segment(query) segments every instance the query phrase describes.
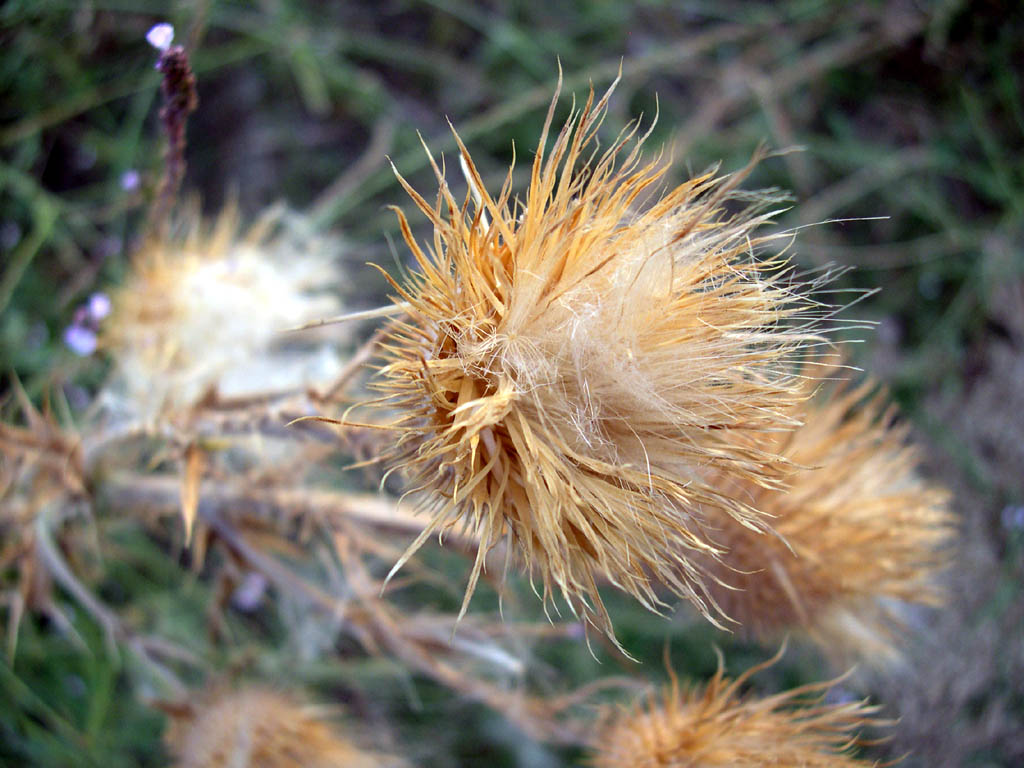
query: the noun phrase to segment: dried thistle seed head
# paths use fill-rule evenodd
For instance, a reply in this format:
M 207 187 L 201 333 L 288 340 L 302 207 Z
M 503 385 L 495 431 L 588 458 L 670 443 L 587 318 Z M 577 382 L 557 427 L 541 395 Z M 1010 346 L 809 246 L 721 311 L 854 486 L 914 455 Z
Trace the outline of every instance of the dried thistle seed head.
M 282 694 L 259 688 L 247 688 L 237 691 L 216 691 L 205 694 L 200 702 L 173 721 L 166 738 L 178 768 L 381 768 L 394 763 L 379 756 L 364 752 L 340 736 L 325 722 L 314 715 L 311 709 Z
M 595 729 L 595 749 L 590 763 L 597 768 L 699 768 L 758 768 L 770 766 L 802 766 L 806 768 L 838 768 L 870 765 L 849 753 L 858 742 L 857 732 L 865 727 L 891 724 L 873 717 L 877 709 L 861 701 L 833 704 L 823 703 L 823 694 L 836 681 L 812 684 L 763 698 L 741 696 L 740 692 L 751 675 L 774 661 L 753 668 L 733 681 L 723 676 L 722 667 L 704 688 L 682 689 L 674 675 L 660 702 L 654 695 L 634 709 L 604 715 Z
M 843 661 L 850 655 L 880 661 L 897 657 L 893 630 L 899 627 L 901 613 L 907 604 L 935 604 L 941 597 L 934 578 L 946 563 L 954 529 L 946 492 L 917 476 L 918 453 L 906 443 L 906 427 L 891 427 L 892 415 L 881 394 L 871 395 L 872 385 L 829 384 L 799 409 L 803 426 L 778 438 L 779 451 L 799 467 L 786 491 L 769 490 L 750 483 L 732 487 L 755 507 L 773 516 L 772 525 L 779 536 L 758 535 L 722 514 L 713 513 L 714 541 L 727 551 L 718 561 L 708 560 L 708 568 L 717 579 L 710 588 L 719 606 L 745 629 L 763 638 L 795 628 L 803 630 Z M 839 368 L 826 368 L 824 376 L 843 376 Z M 820 382 L 808 381 L 809 391 Z
M 433 206 L 398 178 L 434 228 L 433 246 L 421 249 L 401 212 L 397 216 L 419 268 L 407 284 L 396 287 L 406 314 L 390 328 L 380 386 L 386 403 L 400 410 L 395 461 L 413 477 L 412 486 L 428 492 L 433 519 L 399 565 L 432 534 L 461 523 L 481 541 L 465 598 L 468 603 L 488 552 L 503 539 L 542 580 L 545 600 L 558 592 L 585 621 L 610 633 L 611 625 L 596 586 L 603 577 L 655 610 L 661 605 L 652 585 L 660 581 L 710 616 L 715 612 L 691 556 L 715 551 L 701 529 L 704 511 L 717 508 L 745 524 L 760 529 L 765 522 L 745 500 L 722 493 L 705 478 L 710 471 L 775 488 L 788 470 L 783 460 L 758 446 L 758 435 L 796 425 L 787 414 L 805 393 L 793 372 L 793 357 L 815 340 L 814 305 L 797 295 L 785 260 L 759 257 L 770 238 L 754 231 L 772 215 L 755 203 L 732 215 L 725 210 L 744 174 L 719 178 L 708 172 L 657 197 L 652 194 L 668 169 L 658 161 L 642 164 L 635 127 L 599 156 L 593 148 L 611 91 L 572 114 L 547 152 L 552 102 L 524 201 L 511 198 L 511 174 L 496 198 L 488 193 L 465 146 L 459 144 L 471 192 L 460 206 L 435 164 L 440 190 Z
M 319 235 L 301 217 L 272 212 L 244 237 L 240 237 L 237 210 L 229 205 L 210 230 L 202 227 L 195 212 L 185 215 L 181 236 L 147 242 L 135 257 L 129 280 L 112 296 L 112 313 L 102 324 L 102 344 L 115 360 L 116 374 L 113 388 L 105 394 L 107 403 L 130 416 L 153 421 L 190 408 L 212 389 L 229 398 L 302 387 L 312 379 L 325 381 L 341 367 L 336 354 L 325 345 L 307 346 L 309 336 L 298 339 L 281 331 L 338 311 L 337 301 L 322 290 L 340 282 L 332 263 L 336 253 L 331 241 Z

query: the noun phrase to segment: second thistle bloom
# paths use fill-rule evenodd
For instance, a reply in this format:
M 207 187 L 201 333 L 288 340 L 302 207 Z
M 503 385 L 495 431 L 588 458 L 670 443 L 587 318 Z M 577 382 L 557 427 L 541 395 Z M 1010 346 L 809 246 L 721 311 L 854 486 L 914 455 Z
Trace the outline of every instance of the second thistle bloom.
M 203 226 L 196 211 L 187 210 L 180 222 L 181 233 L 147 241 L 134 258 L 133 268 L 124 285 L 113 293 L 109 318 L 105 320 L 100 340 L 115 362 L 115 373 L 103 397 L 112 416 L 152 424 L 189 421 L 194 410 L 211 391 L 220 397 L 235 398 L 299 389 L 315 381 L 328 381 L 340 368 L 341 360 L 328 346 L 304 347 L 299 339 L 282 334 L 283 330 L 338 311 L 338 301 L 324 289 L 340 280 L 333 261 L 337 247 L 333 240 L 315 234 L 303 217 L 271 211 L 242 237 L 237 210 L 232 205 L 222 212 L 212 227 Z
M 237 691 L 213 690 L 204 692 L 173 721 L 165 739 L 177 758 L 176 768 L 225 768 L 231 766 L 271 768 L 383 768 L 400 764 L 384 756 L 365 752 L 340 735 L 325 721 L 315 715 L 315 710 L 281 693 L 250 686 Z
M 560 593 L 577 615 L 610 634 L 611 625 L 596 586 L 606 579 L 654 610 L 662 605 L 653 585 L 662 583 L 712 617 L 715 613 L 693 555 L 718 553 L 702 530 L 705 510 L 716 509 L 757 530 L 766 522 L 746 501 L 723 493 L 706 479 L 720 473 L 761 486 L 778 487 L 788 470 L 785 460 L 759 447 L 758 435 L 793 427 L 787 412 L 804 396 L 792 360 L 814 337 L 812 304 L 792 291 L 786 262 L 761 255 L 770 238 L 754 231 L 772 215 L 760 204 L 743 203 L 739 213 L 726 213 L 742 174 L 717 179 L 709 172 L 656 197 L 653 192 L 668 168 L 658 161 L 642 163 L 634 131 L 620 136 L 604 154 L 594 155 L 595 137 L 612 91 L 573 113 L 546 152 L 555 104 L 549 111 L 524 200 L 511 197 L 511 174 L 496 197 L 489 194 L 466 148 L 459 144 L 471 193 L 460 204 L 435 164 L 440 190 L 433 205 L 401 181 L 434 228 L 433 245 L 421 248 L 400 211 L 400 224 L 419 269 L 405 285 L 396 285 L 405 314 L 391 326 L 380 385 L 387 402 L 401 414 L 393 425 L 400 434 L 393 457 L 428 494 L 432 520 L 406 557 L 433 534 L 461 524 L 481 542 L 466 594 L 468 603 L 489 551 L 503 541 L 543 582 L 545 600 Z
M 898 659 L 898 632 L 908 605 L 941 603 L 937 575 L 947 564 L 956 527 L 948 509 L 948 492 L 924 480 L 918 473 L 918 452 L 907 443 L 907 427 L 890 425 L 893 416 L 881 394 L 871 395 L 871 381 L 858 387 L 817 380 L 844 375 L 839 367 L 824 359 L 822 373 L 807 378 L 808 399 L 798 410 L 803 426 L 775 437 L 778 451 L 799 467 L 784 492 L 750 486 L 734 489 L 771 516 L 777 536 L 762 536 L 721 515 L 714 516 L 715 539 L 728 553 L 708 563 L 714 576 L 711 590 L 722 609 L 747 632 L 765 638 L 796 629 L 802 630 L 837 657 L 865 658 L 874 662 Z
M 764 698 L 745 694 L 744 689 L 752 675 L 776 662 L 782 652 L 772 660 L 754 667 L 733 680 L 725 677 L 721 664 L 713 678 L 703 687 L 683 687 L 670 669 L 671 683 L 661 696 L 653 695 L 632 710 L 606 711 L 595 730 L 594 751 L 590 764 L 598 768 L 768 768 L 772 766 L 800 766 L 804 768 L 868 768 L 870 764 L 852 754 L 862 728 L 892 725 L 876 716 L 877 708 L 860 701 L 829 704 L 822 699 L 833 682 L 813 683 Z

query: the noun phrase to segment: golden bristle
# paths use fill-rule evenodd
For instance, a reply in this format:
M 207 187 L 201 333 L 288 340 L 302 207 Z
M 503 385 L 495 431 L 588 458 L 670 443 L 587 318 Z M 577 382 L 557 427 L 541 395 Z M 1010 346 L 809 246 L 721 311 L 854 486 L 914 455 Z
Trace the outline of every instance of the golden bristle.
M 398 178 L 434 228 L 433 247 L 421 249 L 400 210 L 400 225 L 419 269 L 405 286 L 394 285 L 406 314 L 390 328 L 380 386 L 386 403 L 403 413 L 393 425 L 401 434 L 392 457 L 428 495 L 433 519 L 396 568 L 432 534 L 462 523 L 481 541 L 463 605 L 464 612 L 489 551 L 503 539 L 542 580 L 545 602 L 559 592 L 577 615 L 610 634 L 612 626 L 595 584 L 604 577 L 654 611 L 661 605 L 652 585 L 660 581 L 711 617 L 715 612 L 690 555 L 716 551 L 701 530 L 703 511 L 716 508 L 757 529 L 765 524 L 754 508 L 705 481 L 708 470 L 775 488 L 788 471 L 784 461 L 760 448 L 755 436 L 796 425 L 786 413 L 804 394 L 791 366 L 795 352 L 815 340 L 812 305 L 793 291 L 786 261 L 757 258 L 771 237 L 752 233 L 773 214 L 757 203 L 732 216 L 723 210 L 744 174 L 716 179 L 709 171 L 652 201 L 648 199 L 668 168 L 658 160 L 642 165 L 635 127 L 595 159 L 595 137 L 612 90 L 595 105 L 593 92 L 582 110 L 573 113 L 547 154 L 545 148 L 555 104 L 549 110 L 524 203 L 511 197 L 511 171 L 497 199 L 489 195 L 464 145 L 459 144 L 471 193 L 460 207 L 435 164 L 440 190 L 434 206 Z
M 728 552 L 708 566 L 714 575 L 731 588 L 715 582 L 710 588 L 722 609 L 746 630 L 764 638 L 792 628 L 802 629 L 837 656 L 852 654 L 878 661 L 895 656 L 892 629 L 898 626 L 901 604 L 935 604 L 941 597 L 934 578 L 947 561 L 946 548 L 954 532 L 946 492 L 917 476 L 918 453 L 906 443 L 906 427 L 890 427 L 891 416 L 881 395 L 870 396 L 871 382 L 855 387 L 842 384 L 829 386 L 800 408 L 802 427 L 779 438 L 780 452 L 800 467 L 784 492 L 749 485 L 734 490 L 750 499 L 750 504 L 773 516 L 772 525 L 779 536 L 757 534 L 718 514 L 714 539 Z
M 377 756 L 364 752 L 337 735 L 329 725 L 311 714 L 308 709 L 282 694 L 258 688 L 250 688 L 235 692 L 219 692 L 206 695 L 206 700 L 172 723 L 167 739 L 178 768 L 376 768 L 386 765 Z
M 750 675 L 774 662 L 775 658 L 732 680 L 723 676 L 722 666 L 704 688 L 681 689 L 675 676 L 660 702 L 653 696 L 637 708 L 601 718 L 595 732 L 595 751 L 590 763 L 597 768 L 725 768 L 758 768 L 770 766 L 800 766 L 804 768 L 851 768 L 870 765 L 849 753 L 858 742 L 857 731 L 865 727 L 890 724 L 872 717 L 877 709 L 861 701 L 833 704 L 822 703 L 822 695 L 834 682 L 811 684 L 763 698 L 739 695 Z

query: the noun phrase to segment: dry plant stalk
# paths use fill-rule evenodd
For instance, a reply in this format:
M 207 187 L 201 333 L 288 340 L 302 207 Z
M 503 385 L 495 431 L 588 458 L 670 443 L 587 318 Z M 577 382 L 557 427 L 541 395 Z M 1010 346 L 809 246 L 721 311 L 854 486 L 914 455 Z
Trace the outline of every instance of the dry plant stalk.
M 894 630 L 900 626 L 901 609 L 907 604 L 937 604 L 942 596 L 934 577 L 948 562 L 948 546 L 955 534 L 946 491 L 917 476 L 918 452 L 907 444 L 907 427 L 891 425 L 893 413 L 870 380 L 858 386 L 841 383 L 826 384 L 800 407 L 801 428 L 777 438 L 778 451 L 803 469 L 794 474 L 786 491 L 774 491 L 748 483 L 733 490 L 759 509 L 773 516 L 772 525 L 781 538 L 759 535 L 718 513 L 713 519 L 716 542 L 727 552 L 718 560 L 708 560 L 715 600 L 744 629 L 764 639 L 793 628 L 802 629 L 837 658 L 851 655 L 876 661 L 897 659 Z M 840 369 L 826 367 L 822 376 L 839 375 Z M 819 382 L 808 379 L 808 395 Z
M 762 448 L 765 434 L 797 425 L 788 412 L 806 395 L 794 369 L 794 359 L 817 340 L 819 307 L 799 294 L 786 259 L 758 257 L 773 236 L 754 233 L 773 213 L 735 190 L 749 169 L 725 178 L 707 172 L 657 197 L 655 190 L 669 168 L 658 159 L 642 163 L 636 124 L 599 155 L 595 138 L 614 86 L 596 104 L 593 91 L 581 110 L 574 110 L 548 152 L 546 147 L 558 94 L 548 112 L 525 200 L 512 199 L 511 172 L 496 199 L 489 194 L 465 146 L 458 142 L 471 193 L 460 206 L 435 162 L 440 189 L 433 206 L 398 178 L 435 229 L 432 247 L 420 248 L 400 210 L 399 222 L 420 269 L 406 285 L 393 284 L 405 312 L 383 343 L 382 403 L 402 413 L 391 425 L 400 435 L 391 457 L 424 492 L 432 520 L 395 569 L 430 537 L 460 524 L 481 540 L 461 611 L 465 611 L 489 551 L 503 540 L 542 581 L 545 605 L 558 593 L 585 622 L 611 635 L 611 622 L 595 584 L 603 576 L 654 611 L 663 606 L 653 586 L 661 582 L 713 620 L 718 611 L 693 560 L 696 553 L 715 556 L 721 552 L 703 531 L 705 513 L 717 509 L 756 532 L 768 527 L 759 510 L 707 479 L 725 476 L 760 487 L 779 488 L 790 467 L 784 459 Z M 740 213 L 729 214 L 726 204 L 746 200 Z
M 750 677 L 780 659 L 782 650 L 777 656 L 732 680 L 724 676 L 722 660 L 714 677 L 703 687 L 683 688 L 670 668 L 671 683 L 660 699 L 653 694 L 635 708 L 605 713 L 595 729 L 594 752 L 590 763 L 597 768 L 707 768 L 718 766 L 733 768 L 760 768 L 770 766 L 800 766 L 804 768 L 838 768 L 870 765 L 850 755 L 850 750 L 861 741 L 856 734 L 861 728 L 892 724 L 874 717 L 878 708 L 861 701 L 832 704 L 823 702 L 824 692 L 838 681 L 809 684 L 764 698 L 740 695 Z
M 314 712 L 283 694 L 266 689 L 250 687 L 237 691 L 212 691 L 200 696 L 198 703 L 172 711 L 176 716 L 166 736 L 178 768 L 380 768 L 398 764 L 388 758 L 363 751 L 336 733 L 332 727 L 316 716 Z
M 157 239 L 166 238 L 172 210 L 185 173 L 186 129 L 188 116 L 198 108 L 196 79 L 192 71 L 188 55 L 184 47 L 172 45 L 168 44 L 162 47 L 156 67 L 162 74 L 161 91 L 164 101 L 160 116 L 168 141 L 165 158 L 165 173 L 157 196 L 150 210 L 150 228 Z
M 13 380 L 15 396 L 24 425 L 0 422 L 0 605 L 6 604 L 8 617 L 5 629 L 6 652 L 10 658 L 14 658 L 21 619 L 28 610 L 45 613 L 57 627 L 74 637 L 70 622 L 54 598 L 54 580 L 46 565 L 46 553 L 39 538 L 37 520 L 44 510 L 60 507 L 75 508 L 75 502 L 86 494 L 86 482 L 82 472 L 82 452 L 79 438 L 61 430 L 50 410 L 38 411 L 31 403 L 18 382 Z M 63 544 L 74 554 L 81 548 L 80 531 L 68 530 Z M 5 577 L 12 574 L 11 584 Z

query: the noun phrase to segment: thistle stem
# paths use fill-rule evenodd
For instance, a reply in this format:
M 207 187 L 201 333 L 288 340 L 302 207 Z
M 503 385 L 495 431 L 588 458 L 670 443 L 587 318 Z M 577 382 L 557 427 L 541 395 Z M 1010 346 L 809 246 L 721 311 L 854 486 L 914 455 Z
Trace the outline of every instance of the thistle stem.
M 389 317 L 407 311 L 410 305 L 407 301 L 369 310 L 359 311 L 333 317 L 318 320 L 303 325 L 285 329 L 283 333 L 297 332 L 321 327 L 334 324 L 339 324 L 353 321 L 383 317 Z
M 150 212 L 150 233 L 161 240 L 165 238 L 169 227 L 170 214 L 185 174 L 186 125 L 188 117 L 198 106 L 195 78 L 185 49 L 181 46 L 170 46 L 160 54 L 156 67 L 164 75 L 161 88 L 165 104 L 159 114 L 169 141 L 165 159 L 165 170 L 160 190 Z

